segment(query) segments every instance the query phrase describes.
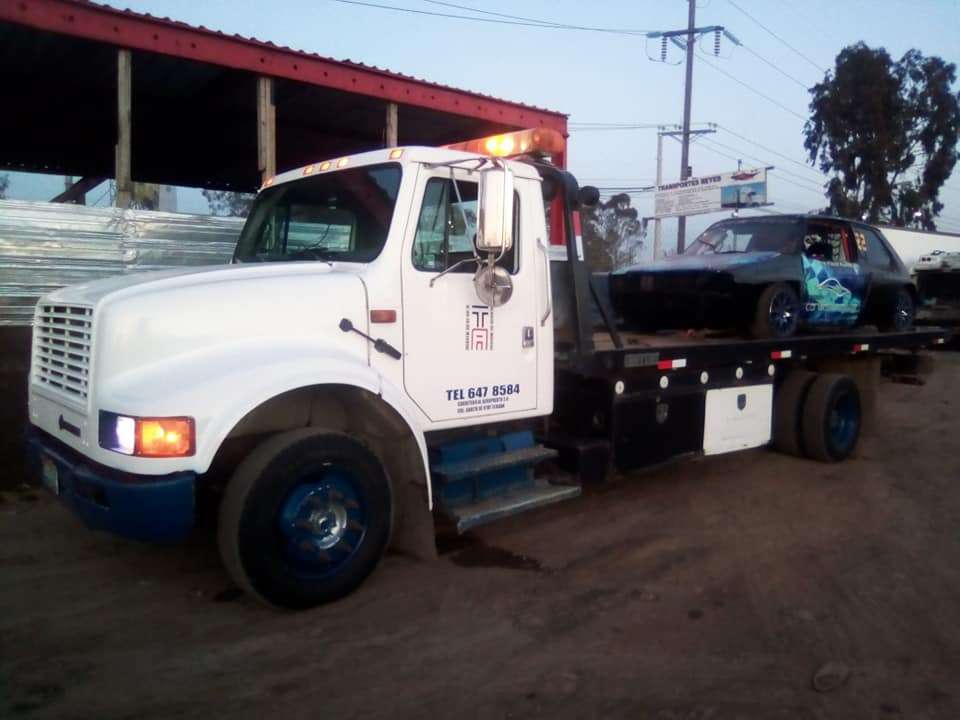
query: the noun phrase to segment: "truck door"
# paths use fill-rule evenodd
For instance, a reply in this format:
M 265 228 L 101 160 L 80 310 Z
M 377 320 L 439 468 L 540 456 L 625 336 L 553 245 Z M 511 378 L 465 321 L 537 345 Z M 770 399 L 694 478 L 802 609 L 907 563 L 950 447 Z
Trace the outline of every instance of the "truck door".
M 847 222 L 817 219 L 808 221 L 804 237 L 802 258 L 804 281 L 801 316 L 805 323 L 815 326 L 852 326 L 858 321 L 863 304 L 867 278 L 857 263 L 856 246 L 852 230 Z
M 478 173 L 449 168 L 421 169 L 418 175 L 414 204 L 406 231 L 402 261 L 404 384 L 407 393 L 430 421 L 448 426 L 505 420 L 537 414 L 538 352 L 541 330 L 537 315 L 536 238 L 529 236 L 531 208 L 523 192 L 514 193 L 514 246 L 498 263 L 511 273 L 514 291 L 507 303 L 493 308 L 479 300 L 472 281 L 478 264 L 471 259 L 477 224 Z M 460 266 L 438 278 L 439 273 L 465 260 Z M 517 180 L 517 187 L 534 185 L 534 181 Z

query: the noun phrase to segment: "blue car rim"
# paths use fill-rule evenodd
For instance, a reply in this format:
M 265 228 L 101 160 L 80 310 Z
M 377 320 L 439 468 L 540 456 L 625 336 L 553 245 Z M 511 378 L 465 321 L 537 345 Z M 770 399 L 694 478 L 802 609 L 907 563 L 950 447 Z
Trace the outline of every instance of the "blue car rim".
M 288 561 L 293 569 L 307 576 L 317 576 L 335 573 L 357 552 L 363 541 L 367 530 L 367 513 L 363 496 L 358 489 L 351 472 L 341 466 L 331 464 L 308 476 L 294 486 L 282 503 L 277 519 L 278 528 Z
M 796 327 L 797 319 L 797 305 L 791 294 L 783 290 L 770 297 L 769 316 L 771 327 L 779 335 L 790 335 Z
M 830 414 L 828 430 L 832 445 L 839 451 L 845 452 L 851 447 L 857 435 L 860 419 L 859 406 L 854 396 L 850 393 L 844 393 L 836 399 Z

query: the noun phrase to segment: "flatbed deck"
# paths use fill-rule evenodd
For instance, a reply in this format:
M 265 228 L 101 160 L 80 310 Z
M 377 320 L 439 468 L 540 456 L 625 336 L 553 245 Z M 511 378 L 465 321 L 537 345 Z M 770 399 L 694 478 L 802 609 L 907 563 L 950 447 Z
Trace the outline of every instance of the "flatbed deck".
M 946 343 L 951 337 L 951 330 L 941 327 L 920 327 L 904 332 L 880 332 L 870 326 L 850 331 L 804 335 L 778 340 L 752 340 L 729 334 L 702 332 L 678 332 L 645 334 L 620 332 L 622 347 L 616 347 L 610 334 L 604 332 L 593 335 L 595 351 L 585 366 L 589 375 L 605 375 L 642 368 L 655 368 L 660 370 L 687 369 L 704 369 L 736 363 L 753 363 L 894 351 L 916 351 L 937 347 Z

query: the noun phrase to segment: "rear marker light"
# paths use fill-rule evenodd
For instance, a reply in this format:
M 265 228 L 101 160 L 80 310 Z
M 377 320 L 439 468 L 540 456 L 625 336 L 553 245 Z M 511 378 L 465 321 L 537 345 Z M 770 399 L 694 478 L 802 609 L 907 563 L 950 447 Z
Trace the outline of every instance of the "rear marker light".
M 782 351 L 775 351 L 771 352 L 771 359 L 777 360 L 778 359 L 788 359 L 792 357 L 792 350 L 784 350 Z
M 853 346 L 853 352 L 855 353 L 868 351 L 870 347 L 869 344 L 858 344 Z
M 687 363 L 685 358 L 678 359 L 662 360 L 657 363 L 657 368 L 663 370 L 678 369 L 685 368 Z

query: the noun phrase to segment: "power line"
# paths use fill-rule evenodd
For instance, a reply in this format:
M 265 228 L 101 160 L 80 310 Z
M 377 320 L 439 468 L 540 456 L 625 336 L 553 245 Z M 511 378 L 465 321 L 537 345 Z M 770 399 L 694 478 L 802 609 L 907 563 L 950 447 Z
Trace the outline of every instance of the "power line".
M 451 19 L 464 20 L 494 24 L 533 27 L 560 30 L 570 30 L 600 32 L 632 36 L 641 35 L 647 32 L 640 30 L 621 30 L 613 28 L 603 28 L 560 24 L 544 21 L 527 21 L 487 18 L 423 10 L 382 4 L 357 0 L 331 0 L 338 3 L 413 14 Z M 475 9 L 474 12 L 484 12 Z
M 763 164 L 772 164 L 767 160 L 745 153 L 741 150 L 712 139 L 703 138 L 703 141 L 720 147 L 732 152 L 739 154 L 738 160 L 742 157 L 746 157 Z M 816 187 L 813 181 L 807 178 L 783 169 L 778 169 L 779 173 L 785 174 L 790 176 L 801 182 L 807 183 L 812 187 Z M 817 191 L 822 193 L 822 187 L 818 187 Z
M 606 28 L 572 25 L 557 22 L 501 13 L 438 0 L 423 0 L 431 4 L 488 15 L 563 29 L 579 30 L 611 33 L 618 34 L 645 34 L 647 30 L 639 30 Z
M 778 179 L 788 184 L 796 186 L 797 188 L 816 193 L 819 195 L 823 194 L 821 189 L 816 189 L 807 185 L 803 185 L 782 176 L 778 176 Z M 708 146 L 702 146 L 707 150 L 713 153 L 736 161 L 742 159 L 735 156 L 730 155 L 724 152 L 720 151 Z M 766 164 L 765 161 L 757 160 L 763 164 Z
M 753 140 L 730 129 L 725 126 L 717 125 L 718 128 L 750 144 L 785 160 L 817 174 L 821 176 L 827 176 L 827 174 L 808 164 L 789 157 L 777 151 L 760 144 Z
M 773 98 L 765 94 L 709 61 L 702 53 L 698 53 L 702 61 L 710 67 L 742 86 L 751 92 L 759 96 L 788 113 L 801 120 L 806 121 L 808 118 L 792 110 Z M 337 0 L 341 2 L 347 0 Z
M 783 70 L 783 69 L 763 56 L 753 50 L 748 46 L 741 44 L 741 47 L 764 63 L 769 66 L 782 75 L 795 83 L 805 90 L 809 90 L 809 85 Z
M 777 40 L 796 54 L 805 60 L 822 73 L 826 74 L 827 71 L 806 55 L 793 46 L 734 2 L 734 0 L 728 0 L 729 4 Z

